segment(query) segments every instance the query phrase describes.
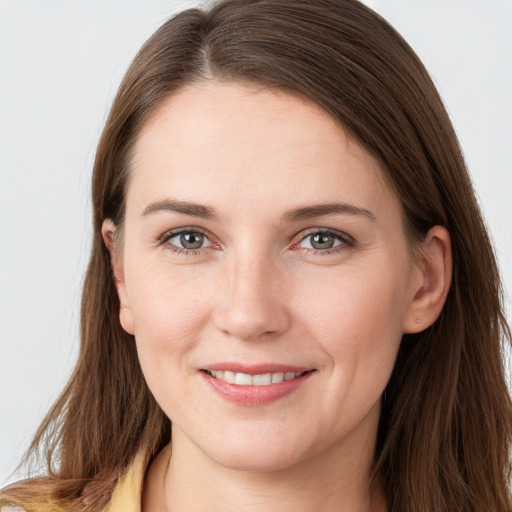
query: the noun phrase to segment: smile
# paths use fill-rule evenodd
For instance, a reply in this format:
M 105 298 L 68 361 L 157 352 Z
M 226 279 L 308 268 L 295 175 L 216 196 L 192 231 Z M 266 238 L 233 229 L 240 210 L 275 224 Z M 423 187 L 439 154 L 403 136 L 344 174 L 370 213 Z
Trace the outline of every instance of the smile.
M 244 386 L 266 386 L 296 379 L 306 373 L 305 371 L 299 372 L 281 372 L 252 375 L 238 372 L 217 370 L 206 370 L 206 373 L 212 377 L 230 384 L 234 384 Z
M 208 387 L 219 397 L 239 406 L 252 407 L 266 405 L 293 393 L 301 387 L 306 386 L 306 382 L 316 373 L 316 369 L 311 369 L 269 364 L 248 366 L 226 363 L 228 364 L 216 364 L 212 369 L 203 369 L 200 373 Z

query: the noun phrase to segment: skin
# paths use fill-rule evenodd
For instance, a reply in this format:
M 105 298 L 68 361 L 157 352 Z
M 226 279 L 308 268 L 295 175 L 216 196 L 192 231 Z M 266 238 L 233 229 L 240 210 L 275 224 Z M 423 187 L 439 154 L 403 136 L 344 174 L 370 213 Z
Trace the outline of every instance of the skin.
M 449 233 L 438 225 L 430 231 L 417 258 L 413 258 L 404 230 L 402 208 L 374 158 L 318 107 L 284 92 L 212 80 L 183 88 L 165 102 L 144 127 L 136 143 L 127 198 L 121 248 L 113 245 L 115 226 L 107 219 L 102 232 L 111 252 L 121 306 L 120 317 L 124 329 L 135 336 L 141 366 L 150 389 L 173 424 L 173 450 L 164 450 L 151 466 L 145 479 L 143 511 L 189 510 L 314 511 L 385 510 L 385 499 L 378 483 L 370 490 L 369 481 L 383 390 L 388 382 L 403 333 L 423 330 L 436 320 L 444 304 L 451 276 Z M 266 405 L 248 407 L 226 401 L 206 385 L 200 370 L 220 361 L 243 363 L 281 363 L 316 370 L 296 391 Z M 162 201 L 192 202 L 215 210 L 217 217 L 208 218 L 162 208 Z M 336 203 L 348 204 L 353 210 L 327 214 L 316 211 L 306 218 L 290 218 L 289 212 L 305 207 Z M 203 234 L 203 245 L 195 251 L 179 248 L 182 238 L 171 231 L 183 228 Z M 311 235 L 327 229 L 332 249 L 313 247 Z

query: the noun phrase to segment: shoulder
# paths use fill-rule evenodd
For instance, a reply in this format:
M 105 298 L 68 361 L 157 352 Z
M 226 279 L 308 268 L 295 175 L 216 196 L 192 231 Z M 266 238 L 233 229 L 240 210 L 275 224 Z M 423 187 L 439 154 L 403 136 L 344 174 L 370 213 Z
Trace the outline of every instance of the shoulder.
M 48 486 L 45 486 L 43 478 L 30 479 L 22 480 L 0 490 L 0 512 L 71 512 L 77 509 L 57 501 L 51 497 Z
M 76 509 L 67 509 L 65 506 L 64 508 L 60 505 L 50 503 L 47 501 L 38 502 L 40 501 L 36 499 L 29 500 L 28 499 L 29 503 L 23 503 L 29 508 L 25 508 L 19 505 L 11 504 L 0 505 L 0 512 L 72 512 L 72 510 L 76 511 Z
M 43 476 L 31 479 L 23 480 L 10 485 L 4 489 L 0 489 L 0 512 L 77 512 L 85 507 L 70 502 L 57 500 L 54 496 L 55 483 Z M 144 476 L 148 463 L 148 455 L 142 450 L 134 458 L 132 462 L 125 470 L 121 477 L 117 478 L 108 503 L 100 505 L 93 510 L 107 512 L 140 512 L 141 495 Z
M 111 496 L 111 500 L 103 512 L 140 512 L 141 506 L 142 487 L 145 473 L 147 468 L 148 458 L 146 452 L 139 452 L 132 463 L 118 481 Z

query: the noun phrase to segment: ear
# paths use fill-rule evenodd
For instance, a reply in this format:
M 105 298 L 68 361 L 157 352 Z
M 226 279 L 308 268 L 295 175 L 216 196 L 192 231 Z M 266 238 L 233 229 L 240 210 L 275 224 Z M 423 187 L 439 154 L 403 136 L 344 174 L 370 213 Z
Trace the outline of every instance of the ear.
M 112 270 L 116 288 L 120 304 L 120 309 L 119 316 L 121 325 L 126 332 L 133 335 L 134 333 L 134 322 L 132 313 L 130 307 L 123 270 L 119 256 L 119 251 L 115 244 L 115 237 L 116 227 L 112 220 L 107 219 L 103 222 L 102 229 L 102 237 L 110 255 Z
M 403 333 L 416 333 L 424 330 L 434 323 L 439 316 L 446 301 L 452 278 L 452 257 L 450 236 L 447 230 L 441 226 L 434 226 L 429 231 L 421 247 L 417 267 L 418 279 L 413 283 L 412 300 L 404 319 Z

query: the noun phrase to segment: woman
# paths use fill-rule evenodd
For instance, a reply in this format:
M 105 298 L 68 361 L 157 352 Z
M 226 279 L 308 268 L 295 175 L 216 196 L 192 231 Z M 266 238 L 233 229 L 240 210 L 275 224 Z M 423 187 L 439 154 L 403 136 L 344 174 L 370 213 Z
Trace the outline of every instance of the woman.
M 82 301 L 82 340 L 79 361 L 70 382 L 37 433 L 32 450 L 45 446 L 51 476 L 18 483 L 3 491 L 1 504 L 17 504 L 28 510 L 201 510 L 205 509 L 431 511 L 510 511 L 510 452 L 512 409 L 504 377 L 500 346 L 511 337 L 503 315 L 497 267 L 453 129 L 430 78 L 410 48 L 389 25 L 357 1 L 232 0 L 219 2 L 206 11 L 188 10 L 166 22 L 143 47 L 122 82 L 98 147 L 93 178 L 94 240 Z

